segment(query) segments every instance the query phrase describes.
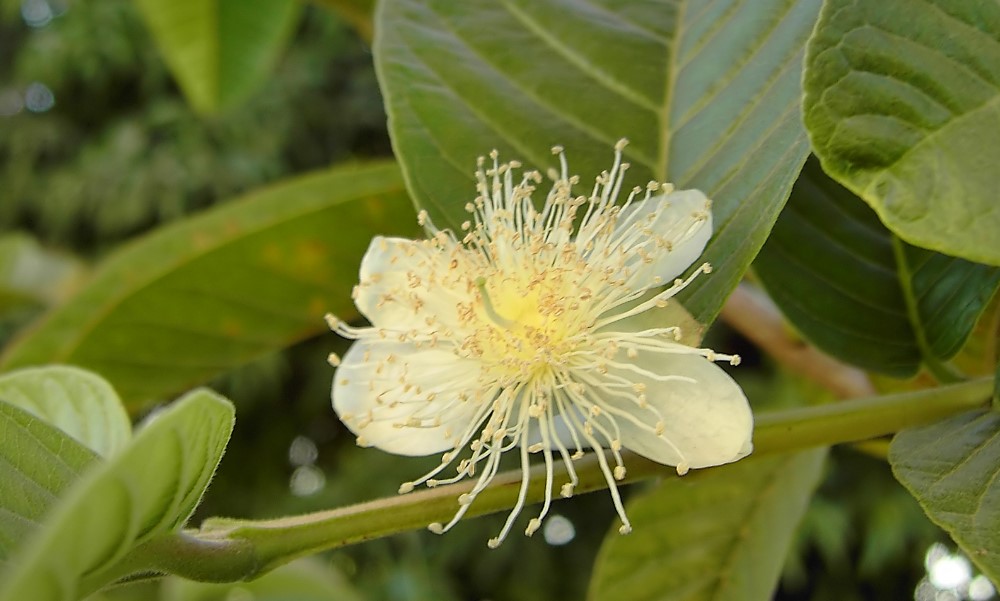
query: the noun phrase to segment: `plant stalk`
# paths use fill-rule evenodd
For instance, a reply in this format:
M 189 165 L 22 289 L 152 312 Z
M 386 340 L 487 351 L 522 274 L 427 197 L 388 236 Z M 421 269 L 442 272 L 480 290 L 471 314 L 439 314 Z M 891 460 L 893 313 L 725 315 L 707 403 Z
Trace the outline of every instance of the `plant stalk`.
M 213 518 L 205 521 L 200 530 L 183 532 L 157 544 L 158 552 L 149 556 L 169 557 L 168 565 L 157 565 L 152 568 L 203 581 L 216 574 L 225 574 L 227 579 L 252 578 L 299 557 L 448 520 L 458 508 L 457 496 L 470 490 L 473 482 L 465 482 L 315 513 L 262 521 Z M 990 407 L 994 379 L 986 378 L 926 390 L 867 398 L 756 415 L 754 456 L 867 440 L 936 421 L 955 414 Z M 478 495 L 466 515 L 470 517 L 507 510 L 513 505 L 520 488 L 520 470 L 497 474 L 491 485 Z M 677 477 L 674 469 L 627 452 L 625 459 L 628 470 L 626 483 L 657 476 Z M 574 464 L 580 481 L 575 490 L 581 493 L 608 487 L 594 452 Z M 539 466 L 531 472 L 528 503 L 535 503 L 544 499 L 545 466 Z M 556 484 L 565 481 L 565 472 L 557 469 Z M 683 477 L 699 478 L 699 470 Z M 220 552 L 228 547 L 239 552 Z

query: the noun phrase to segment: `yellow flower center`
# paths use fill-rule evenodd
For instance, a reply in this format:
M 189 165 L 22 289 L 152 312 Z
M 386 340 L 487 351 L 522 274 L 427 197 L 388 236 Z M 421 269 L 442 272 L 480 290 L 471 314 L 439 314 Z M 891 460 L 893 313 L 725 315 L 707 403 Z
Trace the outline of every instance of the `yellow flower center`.
M 550 267 L 542 270 L 527 270 L 517 278 L 497 276 L 488 281 L 484 278 L 477 279 L 481 302 L 479 307 L 477 325 L 470 337 L 470 344 L 481 351 L 480 355 L 490 376 L 503 380 L 522 381 L 565 367 L 568 355 L 582 343 L 580 333 L 588 328 L 590 320 L 580 309 L 589 293 L 580 290 L 576 284 L 579 278 L 565 268 Z

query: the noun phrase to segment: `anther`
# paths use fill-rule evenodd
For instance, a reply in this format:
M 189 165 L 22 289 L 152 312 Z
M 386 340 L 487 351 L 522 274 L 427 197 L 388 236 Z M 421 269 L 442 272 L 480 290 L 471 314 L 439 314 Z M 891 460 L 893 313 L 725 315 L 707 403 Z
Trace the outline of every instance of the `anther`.
M 530 537 L 540 528 L 542 521 L 538 518 L 532 518 L 529 522 L 525 530 L 525 535 Z

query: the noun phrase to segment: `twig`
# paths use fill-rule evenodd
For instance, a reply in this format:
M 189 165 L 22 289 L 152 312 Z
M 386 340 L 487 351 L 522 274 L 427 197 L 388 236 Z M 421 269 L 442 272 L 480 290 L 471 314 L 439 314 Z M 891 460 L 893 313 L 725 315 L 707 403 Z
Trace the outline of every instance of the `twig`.
M 777 308 L 769 298 L 749 284 L 741 283 L 729 298 L 719 315 L 728 325 L 748 339 L 781 364 L 828 389 L 840 398 L 853 398 L 876 395 L 876 390 L 864 371 L 846 364 L 824 353 L 792 334 Z

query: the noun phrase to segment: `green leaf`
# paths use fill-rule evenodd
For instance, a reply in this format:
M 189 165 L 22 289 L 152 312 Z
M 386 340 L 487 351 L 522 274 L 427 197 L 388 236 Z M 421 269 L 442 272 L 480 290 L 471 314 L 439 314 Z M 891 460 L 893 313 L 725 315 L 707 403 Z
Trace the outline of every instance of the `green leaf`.
M 24 369 L 0 376 L 0 399 L 33 413 L 63 431 L 101 456 L 108 456 L 126 445 L 131 437 L 131 423 L 123 405 L 112 387 L 103 379 L 95 374 L 70 366 L 49 366 Z
M 91 450 L 77 442 L 62 431 L 24 409 L 0 399 L 0 480 L 3 484 L 0 488 L 0 570 L 4 569 L 5 563 L 23 541 L 28 540 L 40 526 L 42 519 L 57 500 L 79 476 L 97 457 Z
M 997 203 L 996 163 L 1000 160 L 1000 6 L 975 0 L 888 0 L 884 1 L 828 0 L 808 48 L 805 78 L 804 118 L 815 150 L 827 171 L 871 205 L 890 229 L 913 244 L 981 262 L 1000 266 L 1000 245 L 996 244 L 996 234 L 1000 229 L 1000 207 Z
M 932 521 L 948 531 L 966 553 L 994 583 L 1000 583 L 1000 413 L 989 411 L 975 411 L 956 416 L 929 426 L 903 431 L 896 435 L 890 447 L 889 460 L 896 478 L 914 495 Z
M 331 566 L 314 559 L 306 558 L 281 567 L 250 582 L 235 584 L 215 584 L 195 582 L 172 577 L 165 584 L 161 601 L 229 601 L 246 598 L 256 601 L 362 601 L 361 597 L 344 577 Z
M 715 235 L 704 256 L 717 268 L 710 277 L 700 278 L 680 299 L 701 323 L 710 323 L 764 241 L 806 155 L 807 145 L 799 114 L 801 66 L 804 45 L 818 15 L 819 0 L 728 0 L 710 3 L 678 0 L 661 0 L 642 3 L 570 0 L 506 0 L 502 2 L 454 2 L 450 0 L 385 0 L 376 12 L 375 60 L 390 119 L 390 133 L 415 203 L 428 211 L 439 226 L 457 228 L 465 218 L 464 205 L 474 197 L 475 158 L 497 148 L 503 156 L 543 170 L 556 164 L 549 148 L 557 144 L 566 146 L 571 171 L 587 182 L 611 165 L 612 147 L 623 136 L 632 141 L 624 153 L 632 166 L 626 187 L 653 179 L 701 189 L 714 199 Z
M 1000 269 L 917 248 L 902 242 L 880 223 L 875 213 L 852 193 L 825 175 L 817 162 L 811 159 L 806 165 L 788 203 L 754 265 L 756 273 L 784 314 L 805 337 L 827 352 L 849 363 L 901 378 L 915 374 L 923 361 L 934 365 L 957 354 L 1000 283 Z
M 594 601 L 609 599 L 708 601 L 755 601 L 772 598 L 795 530 L 821 477 L 826 448 L 795 454 L 755 458 L 666 480 L 655 489 L 632 500 L 626 508 L 635 530 L 627 536 L 610 533 L 598 556 L 588 598 Z
M 42 531 L 12 561 L 0 587 L 0 601 L 38 601 L 75 600 L 130 572 L 120 564 L 135 547 L 156 537 L 174 532 L 184 524 L 199 502 L 221 458 L 232 429 L 234 412 L 231 402 L 207 390 L 198 390 L 184 397 L 171 407 L 152 417 L 123 451 L 85 474 L 61 501 L 46 520 Z
M 8 349 L 0 361 L 5 369 L 53 362 L 74 364 L 99 372 L 111 382 L 128 406 L 186 389 L 232 367 L 325 330 L 322 314 L 329 310 L 347 319 L 356 314 L 350 295 L 359 264 L 373 234 L 410 234 L 417 226 L 396 165 L 381 163 L 335 168 L 280 183 L 193 218 L 159 230 L 107 258 L 86 287 Z
M 297 0 L 137 0 L 137 4 L 166 62 L 191 105 L 199 112 L 211 113 L 236 104 L 255 90 L 268 76 L 296 23 L 300 8 Z

